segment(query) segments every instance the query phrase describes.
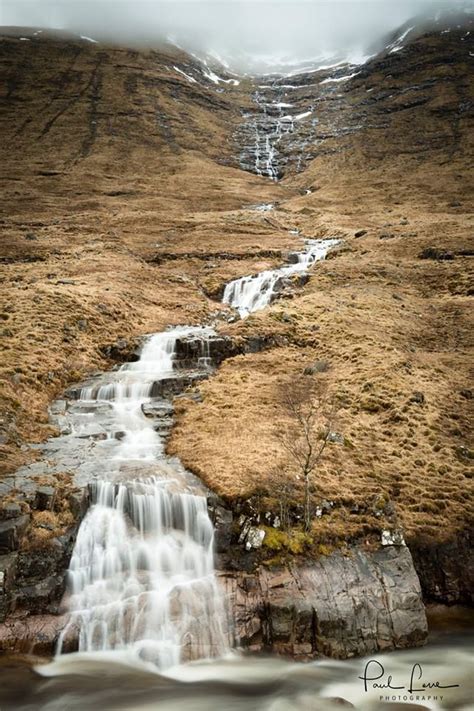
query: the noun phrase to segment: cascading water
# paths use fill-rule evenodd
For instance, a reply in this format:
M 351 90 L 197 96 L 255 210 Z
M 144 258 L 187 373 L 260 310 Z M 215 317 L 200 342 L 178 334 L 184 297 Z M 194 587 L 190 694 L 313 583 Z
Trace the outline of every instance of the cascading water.
M 292 105 L 279 100 L 282 90 L 272 86 L 268 88 L 278 92 L 276 101 L 274 95 L 270 102 L 260 90 L 254 93 L 253 98 L 258 110 L 256 114 L 249 114 L 244 117 L 249 121 L 250 131 L 254 138 L 250 145 L 245 148 L 241 157 L 241 162 L 246 165 L 249 159 L 247 155 L 250 148 L 252 170 L 259 175 L 265 176 L 277 181 L 280 175 L 277 146 L 284 135 L 290 133 L 295 129 L 291 116 L 284 115 L 284 109 Z
M 151 337 L 145 345 L 139 361 L 126 364 L 110 375 L 111 381 L 82 388 L 77 406 L 91 407 L 112 404 L 112 413 L 107 426 L 110 437 L 97 445 L 113 441 L 108 467 L 90 482 L 91 507 L 81 525 L 69 568 L 69 599 L 70 620 L 59 641 L 59 652 L 74 629 L 79 636 L 79 650 L 88 652 L 132 648 L 142 657 L 164 669 L 191 658 L 221 655 L 227 646 L 223 625 L 223 603 L 218 590 L 213 563 L 213 527 L 208 515 L 205 491 L 183 474 L 179 467 L 164 456 L 162 439 L 144 413 L 144 406 L 153 402 L 151 393 L 156 382 L 173 375 L 177 339 L 192 337 L 202 345 L 196 363 L 198 368 L 210 367 L 208 337 L 214 333 L 207 328 L 177 328 Z
M 225 288 L 222 302 L 237 309 L 241 317 L 246 317 L 251 313 L 269 305 L 277 292 L 277 287 L 281 280 L 294 274 L 306 271 L 314 262 L 324 259 L 329 250 L 339 242 L 335 239 L 327 240 L 306 240 L 306 250 L 294 255 L 297 261 L 277 269 L 264 271 L 257 274 L 240 278 L 228 283 Z

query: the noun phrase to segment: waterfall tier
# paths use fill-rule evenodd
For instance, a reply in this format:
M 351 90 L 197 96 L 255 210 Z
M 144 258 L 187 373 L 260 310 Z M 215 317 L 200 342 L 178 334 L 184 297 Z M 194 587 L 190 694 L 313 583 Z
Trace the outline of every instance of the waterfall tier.
M 257 274 L 240 278 L 230 282 L 226 286 L 223 297 L 223 302 L 237 309 L 242 318 L 253 312 L 265 308 L 277 295 L 279 287 L 285 279 L 295 274 L 305 272 L 314 262 L 324 259 L 329 250 L 339 241 L 331 238 L 330 240 L 306 240 L 306 250 L 293 255 L 295 262 L 277 269 L 264 271 Z

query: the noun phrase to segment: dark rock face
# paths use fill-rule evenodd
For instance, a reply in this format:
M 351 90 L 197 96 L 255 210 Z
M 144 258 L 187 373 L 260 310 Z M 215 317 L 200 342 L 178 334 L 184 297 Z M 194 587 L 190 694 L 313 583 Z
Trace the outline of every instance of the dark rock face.
M 324 655 L 341 658 L 369 654 L 377 651 L 423 645 L 427 636 L 427 624 L 420 586 L 409 550 L 405 547 L 388 546 L 373 553 L 354 548 L 349 558 L 337 553 L 305 565 L 293 565 L 275 572 L 262 567 L 254 574 L 238 573 L 231 575 L 222 574 L 222 581 L 235 622 L 234 634 L 236 643 L 255 651 L 270 651 L 302 659 Z
M 19 547 L 21 537 L 28 525 L 30 519 L 29 515 L 24 515 L 17 518 L 9 519 L 0 523 L 0 553 L 6 553 L 17 550 Z
M 77 529 L 73 528 L 67 534 L 50 540 L 47 546 L 38 549 L 24 550 L 0 556 L 0 622 L 5 620 L 8 615 L 20 612 L 33 615 L 47 613 L 57 614 L 66 583 L 66 575 Z
M 414 542 L 410 543 L 410 549 L 413 556 L 413 561 L 419 577 L 424 597 L 427 602 L 437 602 L 445 604 L 465 604 L 469 605 L 474 603 L 474 561 L 472 536 L 467 533 L 455 540 L 444 543 L 420 543 Z
M 113 343 L 105 345 L 100 349 L 102 354 L 106 357 L 116 361 L 120 363 L 137 361 L 139 357 L 139 344 L 140 339 L 135 339 L 130 342 L 123 338 L 119 338 Z
M 270 336 L 255 336 L 246 338 L 238 342 L 227 336 L 214 336 L 204 340 L 193 336 L 179 339 L 176 344 L 176 354 L 177 360 L 175 365 L 179 368 L 197 367 L 207 360 L 207 366 L 217 367 L 225 360 L 241 354 L 258 352 L 277 345 L 277 340 Z

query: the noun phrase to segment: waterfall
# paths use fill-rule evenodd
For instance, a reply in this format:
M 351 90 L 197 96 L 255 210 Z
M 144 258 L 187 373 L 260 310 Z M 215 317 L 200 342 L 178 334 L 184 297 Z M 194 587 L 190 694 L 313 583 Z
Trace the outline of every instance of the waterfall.
M 191 337 L 201 343 L 196 364 L 197 368 L 208 368 L 210 363 L 209 338 L 214 332 L 208 328 L 175 328 L 152 336 L 145 344 L 138 362 L 124 364 L 118 371 L 101 376 L 102 382 L 81 389 L 77 408 L 108 405 L 112 408 L 107 424 L 113 447 L 108 443 L 108 467 L 102 467 L 99 452 L 96 475 L 90 480 L 91 506 L 80 527 L 69 567 L 67 604 L 71 617 L 59 640 L 58 650 L 60 654 L 69 635 L 76 632 L 79 639 L 79 650 L 87 652 L 131 648 L 143 658 L 164 669 L 191 658 L 218 656 L 227 649 L 224 627 L 223 603 L 218 589 L 213 562 L 213 527 L 208 515 L 205 491 L 175 463 L 164 456 L 162 438 L 155 429 L 153 420 L 145 416 L 143 406 L 157 401 L 151 395 L 153 384 L 162 379 L 174 377 L 176 362 L 176 344 L 179 339 Z
M 324 259 L 327 253 L 339 241 L 334 239 L 327 240 L 306 240 L 306 250 L 298 253 L 294 254 L 295 262 L 277 269 L 264 271 L 255 275 L 247 276 L 232 281 L 227 284 L 224 291 L 223 302 L 237 309 L 242 318 L 269 305 L 277 292 L 278 286 L 284 279 L 300 272 L 305 272 L 314 262 Z
M 104 374 L 82 387 L 69 409 L 72 437 L 85 438 L 98 434 L 83 455 L 87 465 L 80 470 L 90 491 L 91 505 L 80 527 L 69 567 L 67 605 L 71 617 L 57 644 L 60 654 L 72 637 L 78 637 L 80 651 L 93 652 L 130 649 L 159 668 L 166 669 L 186 660 L 223 655 L 228 646 L 224 607 L 214 571 L 213 556 L 214 530 L 207 511 L 206 489 L 180 463 L 165 456 L 163 433 L 169 425 L 172 408 L 169 401 L 155 397 L 161 383 L 177 381 L 190 373 L 208 372 L 211 365 L 210 339 L 216 334 L 208 327 L 179 327 L 148 337 L 138 361 L 124 364 L 117 370 Z M 224 302 L 236 308 L 244 316 L 269 304 L 285 277 L 305 271 L 316 261 L 323 258 L 337 240 L 305 240 L 305 250 L 292 255 L 292 264 L 232 281 L 225 287 Z M 184 359 L 177 358 L 177 345 L 184 339 L 188 343 L 179 349 Z M 96 423 L 91 432 L 91 417 Z

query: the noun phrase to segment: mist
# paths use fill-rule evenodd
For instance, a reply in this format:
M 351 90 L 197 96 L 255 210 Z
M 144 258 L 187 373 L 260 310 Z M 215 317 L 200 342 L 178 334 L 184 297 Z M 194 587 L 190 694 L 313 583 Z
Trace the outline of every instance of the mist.
M 212 51 L 236 69 L 262 70 L 271 65 L 278 66 L 317 57 L 363 55 L 373 49 L 382 38 L 414 16 L 419 16 L 419 21 L 433 19 L 439 10 L 448 10 L 456 7 L 473 10 L 474 0 L 460 2 L 424 0 L 219 0 L 210 1 L 142 0 L 0 0 L 0 25 L 63 29 L 101 41 L 157 46 L 169 38 L 185 49 L 199 53 Z

